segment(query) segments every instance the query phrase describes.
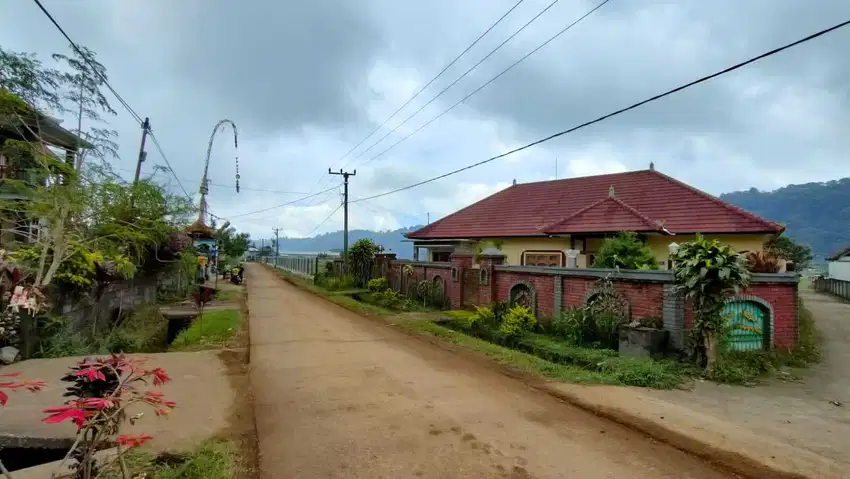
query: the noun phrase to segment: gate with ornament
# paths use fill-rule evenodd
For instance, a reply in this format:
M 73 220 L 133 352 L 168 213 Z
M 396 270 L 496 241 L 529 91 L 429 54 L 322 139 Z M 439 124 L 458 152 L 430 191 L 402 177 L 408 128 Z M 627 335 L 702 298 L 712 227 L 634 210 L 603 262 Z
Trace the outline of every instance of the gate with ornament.
M 723 310 L 723 314 L 727 322 L 727 340 L 730 348 L 734 350 L 749 351 L 765 349 L 770 345 L 771 313 L 769 307 L 757 298 L 735 298 L 727 302 Z

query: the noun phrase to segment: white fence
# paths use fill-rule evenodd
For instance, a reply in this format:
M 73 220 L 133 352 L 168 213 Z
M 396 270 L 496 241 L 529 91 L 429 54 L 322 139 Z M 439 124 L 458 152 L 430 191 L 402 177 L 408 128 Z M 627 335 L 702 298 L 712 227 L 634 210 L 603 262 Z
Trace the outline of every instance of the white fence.
M 325 271 L 325 263 L 333 261 L 333 258 L 325 255 L 303 254 L 284 254 L 277 257 L 270 257 L 258 258 L 262 261 L 289 272 L 306 278 L 313 279 L 316 273 Z

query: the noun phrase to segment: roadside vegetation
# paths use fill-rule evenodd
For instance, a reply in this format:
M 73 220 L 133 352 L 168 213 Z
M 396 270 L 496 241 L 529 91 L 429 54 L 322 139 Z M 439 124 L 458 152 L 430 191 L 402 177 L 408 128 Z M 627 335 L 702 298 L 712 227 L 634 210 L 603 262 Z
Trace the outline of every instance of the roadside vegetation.
M 166 453 L 158 455 L 154 455 L 147 451 L 136 449 L 130 451 L 125 460 L 128 469 L 134 471 L 137 477 L 144 477 L 148 479 L 231 479 L 237 476 L 236 448 L 231 442 L 222 440 L 209 440 L 202 443 L 194 450 L 187 454 L 180 454 Z M 120 469 L 116 466 L 104 473 L 103 477 L 110 479 L 123 479 Z
M 178 335 L 170 346 L 171 351 L 191 351 L 214 348 L 219 348 L 227 345 L 242 326 L 242 312 L 235 309 L 221 309 L 219 310 L 206 311 L 195 319 L 189 327 Z

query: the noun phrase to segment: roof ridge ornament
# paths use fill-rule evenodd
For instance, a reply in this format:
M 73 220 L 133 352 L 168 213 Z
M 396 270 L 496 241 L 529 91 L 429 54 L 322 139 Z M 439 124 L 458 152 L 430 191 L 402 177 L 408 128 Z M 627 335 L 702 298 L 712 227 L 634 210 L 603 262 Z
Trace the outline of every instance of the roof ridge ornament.
M 609 193 L 609 197 L 614 197 L 615 195 L 615 189 L 613 185 L 612 184 L 609 188 L 608 195 Z

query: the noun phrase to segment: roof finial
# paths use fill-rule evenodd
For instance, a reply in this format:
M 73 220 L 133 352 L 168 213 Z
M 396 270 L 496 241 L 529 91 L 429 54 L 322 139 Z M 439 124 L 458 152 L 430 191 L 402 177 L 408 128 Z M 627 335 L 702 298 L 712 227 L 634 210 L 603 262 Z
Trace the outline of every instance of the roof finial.
M 655 169 L 655 167 L 654 162 L 650 162 L 650 163 L 649 167 L 650 171 L 654 171 Z
M 511 184 L 516 185 L 517 183 L 516 179 L 513 179 L 513 183 Z
M 613 185 L 612 184 L 609 188 L 609 197 L 614 197 L 615 195 L 615 189 Z

